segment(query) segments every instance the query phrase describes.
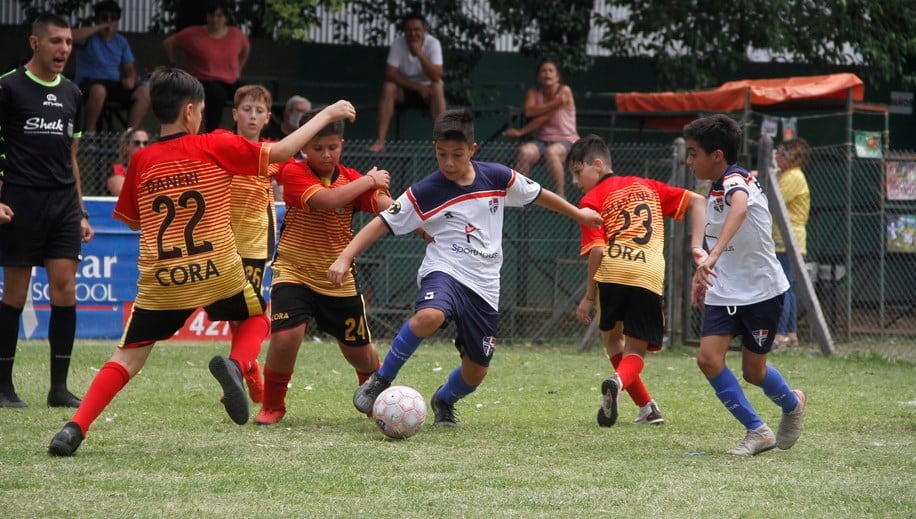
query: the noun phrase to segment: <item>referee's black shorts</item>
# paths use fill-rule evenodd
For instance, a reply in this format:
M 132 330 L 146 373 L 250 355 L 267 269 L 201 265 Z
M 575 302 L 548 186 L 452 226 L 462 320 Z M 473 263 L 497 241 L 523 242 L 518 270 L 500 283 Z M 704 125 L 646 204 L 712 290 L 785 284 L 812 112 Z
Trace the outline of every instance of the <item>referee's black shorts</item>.
M 75 184 L 54 189 L 42 189 L 13 185 L 5 183 L 0 194 L 0 201 L 10 206 L 14 213 L 13 219 L 9 223 L 0 225 L 0 266 L 21 267 L 42 266 L 47 259 L 81 259 L 81 209 Z

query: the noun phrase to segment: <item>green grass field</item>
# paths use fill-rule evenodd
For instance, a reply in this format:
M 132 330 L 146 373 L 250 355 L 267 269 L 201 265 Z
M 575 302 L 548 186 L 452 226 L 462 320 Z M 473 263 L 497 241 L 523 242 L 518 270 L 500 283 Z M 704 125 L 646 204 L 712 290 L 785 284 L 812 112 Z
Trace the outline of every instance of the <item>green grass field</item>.
M 808 349 L 776 352 L 770 359 L 795 387 L 805 388 L 810 398 L 804 433 L 793 450 L 771 451 L 753 458 L 733 458 L 724 452 L 743 438 L 743 428 L 725 411 L 696 367 L 693 348 L 674 348 L 648 358 L 644 378 L 667 419 L 662 427 L 632 425 L 636 406 L 623 394 L 621 419 L 614 428 L 599 428 L 595 422 L 600 384 L 610 370 L 600 352 L 576 353 L 574 347 L 508 346 L 498 349 L 489 377 L 478 391 L 458 404 L 460 426 L 448 430 L 428 426 L 408 441 L 387 440 L 350 402 L 356 379 L 333 343 L 303 344 L 284 421 L 278 426 L 233 425 L 218 402 L 219 387 L 206 368 L 211 355 L 226 353 L 227 345 L 160 343 L 144 370 L 123 390 L 94 425 L 75 458 L 50 458 L 45 452 L 52 435 L 71 417 L 69 410 L 46 408 L 48 349 L 45 343 L 22 341 L 15 365 L 16 390 L 31 406 L 23 410 L 0 409 L 0 517 L 389 517 L 393 518 L 468 517 L 896 517 L 916 517 L 916 363 L 866 354 L 821 356 Z M 428 398 L 459 360 L 451 345 L 425 343 L 401 373 L 396 383 L 413 386 Z M 80 342 L 74 354 L 70 388 L 81 394 L 113 350 L 113 343 Z M 747 394 L 762 416 L 775 428 L 780 411 L 753 386 Z M 739 368 L 739 355 L 730 353 L 729 366 Z

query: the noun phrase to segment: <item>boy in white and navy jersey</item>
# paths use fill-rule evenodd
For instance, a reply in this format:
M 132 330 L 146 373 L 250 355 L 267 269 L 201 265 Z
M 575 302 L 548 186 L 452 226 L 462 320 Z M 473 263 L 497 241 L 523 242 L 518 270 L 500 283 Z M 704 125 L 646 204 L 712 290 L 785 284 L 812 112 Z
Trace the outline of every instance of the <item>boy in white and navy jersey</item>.
M 802 391 L 791 389 L 779 371 L 767 364 L 767 354 L 772 347 L 785 293 L 789 284 L 776 258 L 767 201 L 755 178 L 735 163 L 742 133 L 736 122 L 724 115 L 719 114 L 694 120 L 683 129 L 687 144 L 687 162 L 698 179 L 712 181 L 707 207 L 706 241 L 709 252 L 701 255 L 693 282 L 691 300 L 695 306 L 705 307 L 697 363 L 724 405 L 748 429 L 745 439 L 728 453 L 750 457 L 773 448 L 788 449 L 792 447 L 801 433 L 806 397 Z M 761 387 L 765 395 L 784 410 L 778 431 L 775 436 L 747 400 L 739 382 L 725 364 L 729 344 L 734 336 L 741 336 L 743 377 L 747 382 Z
M 432 334 L 447 322 L 454 321 L 457 329 L 455 343 L 461 355 L 461 362 L 430 400 L 437 426 L 455 426 L 455 402 L 473 392 L 486 376 L 498 337 L 500 270 L 503 258 L 502 239 L 505 207 L 534 203 L 570 217 L 582 224 L 598 227 L 603 220 L 594 210 L 577 208 L 555 194 L 506 166 L 471 160 L 477 148 L 474 138 L 472 114 L 461 110 L 449 110 L 438 116 L 434 128 L 434 144 L 439 170 L 408 188 L 387 210 L 371 221 L 358 233 L 328 270 L 328 278 L 339 286 L 349 271 L 356 255 L 386 233 L 404 234 L 421 229 L 431 238 L 418 273 L 419 291 L 415 306 L 416 312 L 400 329 L 382 365 L 354 394 L 354 405 L 362 412 L 369 413 L 377 396 L 392 383 L 402 366 L 418 347 L 422 339 Z

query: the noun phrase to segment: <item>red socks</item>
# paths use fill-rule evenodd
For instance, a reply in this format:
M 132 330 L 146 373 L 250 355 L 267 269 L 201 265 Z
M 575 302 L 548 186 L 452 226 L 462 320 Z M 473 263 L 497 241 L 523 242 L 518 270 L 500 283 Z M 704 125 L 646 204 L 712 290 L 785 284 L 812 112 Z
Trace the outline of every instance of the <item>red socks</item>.
M 260 354 L 264 340 L 269 336 L 270 328 L 270 321 L 266 314 L 254 316 L 240 322 L 233 333 L 229 358 L 237 362 L 244 374 L 249 371 Z
M 265 365 L 263 369 L 264 381 L 264 392 L 263 407 L 270 409 L 285 409 L 285 397 L 288 391 L 288 386 L 291 379 L 292 373 L 281 373 L 275 372 Z
M 355 370 L 357 376 L 358 382 L 359 387 L 368 380 L 374 372 L 378 370 L 381 366 L 381 361 L 379 361 L 373 372 L 366 373 Z
M 652 399 L 640 376 L 642 370 L 644 366 L 644 360 L 638 355 L 632 354 L 625 357 L 621 354 L 616 354 L 611 359 L 612 365 L 614 366 L 623 386 L 627 391 L 634 402 L 637 406 L 641 407 L 649 403 Z
M 115 362 L 110 361 L 105 363 L 93 380 L 79 407 L 71 420 L 78 424 L 84 437 L 90 426 L 98 417 L 121 389 L 127 384 L 130 379 L 129 373 L 125 367 Z

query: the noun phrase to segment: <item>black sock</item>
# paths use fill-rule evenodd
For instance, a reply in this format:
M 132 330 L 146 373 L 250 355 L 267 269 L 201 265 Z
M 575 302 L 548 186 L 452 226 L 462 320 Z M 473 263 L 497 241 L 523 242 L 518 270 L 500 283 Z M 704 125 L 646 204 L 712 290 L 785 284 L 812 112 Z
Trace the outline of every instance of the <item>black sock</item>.
M 51 365 L 50 369 L 51 379 L 51 388 L 66 388 L 68 373 L 76 328 L 76 306 L 56 306 L 52 305 L 50 316 L 48 334 L 51 352 Z
M 22 312 L 22 308 L 16 308 L 0 301 L 0 389 L 13 389 L 12 376 L 12 369 L 18 341 L 20 317 Z

